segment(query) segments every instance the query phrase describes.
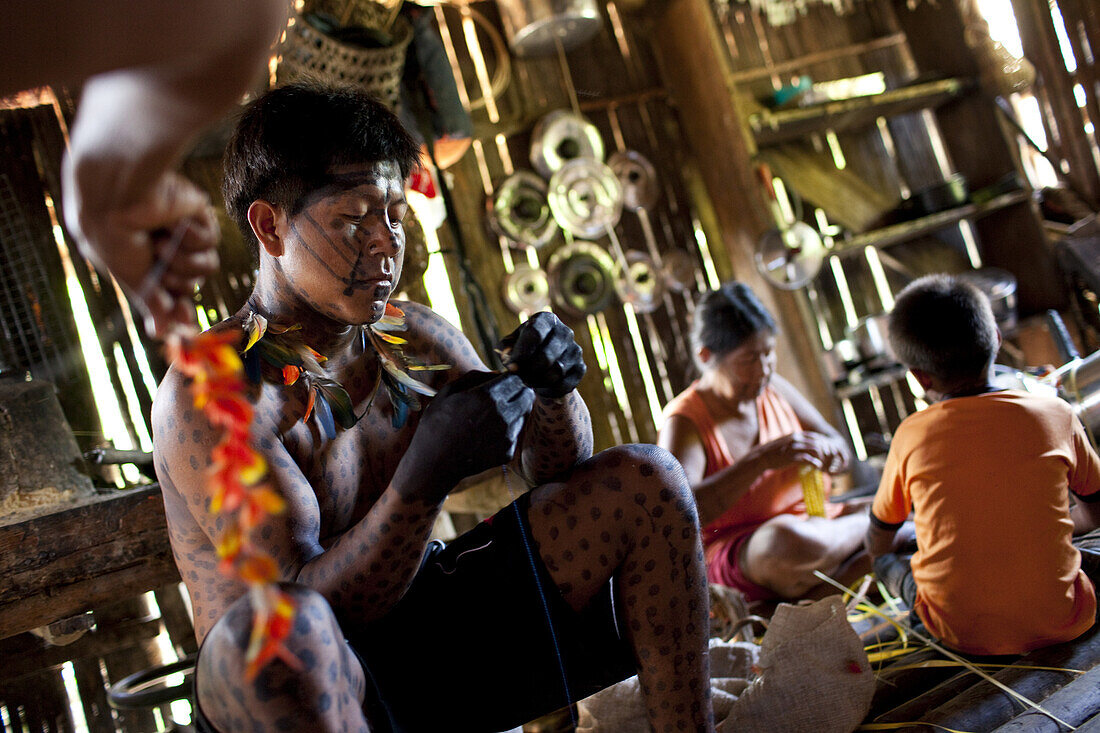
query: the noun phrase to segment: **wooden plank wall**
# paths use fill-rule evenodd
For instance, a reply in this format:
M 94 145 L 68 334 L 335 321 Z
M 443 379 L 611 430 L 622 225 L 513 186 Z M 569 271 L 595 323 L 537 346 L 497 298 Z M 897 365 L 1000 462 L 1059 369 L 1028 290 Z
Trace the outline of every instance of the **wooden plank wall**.
M 447 172 L 458 218 L 439 234 L 454 283 L 460 271 L 458 239 L 465 253 L 465 267 L 483 293 L 496 331 L 502 336 L 517 326 L 520 319 L 506 307 L 500 286 L 516 262 L 536 262 L 544 268 L 553 252 L 570 238 L 560 233 L 555 241 L 530 253 L 489 233 L 484 206 L 502 180 L 516 170 L 530 170 L 531 129 L 550 110 L 571 108 L 570 85 L 575 89 L 579 110 L 599 129 L 609 156 L 618 149 L 639 151 L 656 167 L 660 186 L 659 202 L 649 214 L 659 253 L 686 252 L 695 263 L 701 284 L 704 256 L 697 245 L 700 236 L 710 244 L 718 277 L 730 277 L 731 270 L 706 211 L 709 204 L 698 185 L 680 122 L 680 112 L 671 105 L 648 41 L 639 34 L 639 23 L 613 2 L 599 6 L 604 27 L 594 39 L 560 57 L 511 58 L 511 81 L 497 104 L 499 119 L 491 121 L 485 108 L 474 110 L 475 140 L 471 151 Z M 651 376 L 652 389 L 661 406 L 689 383 L 693 367 L 687 337 L 693 300 L 691 293 L 673 293 L 655 313 L 637 316 L 637 338 L 631 337 L 633 315 L 616 302 L 598 315 L 581 319 L 558 313 L 574 329 L 590 370 L 580 388 L 593 413 L 597 449 L 628 441 L 654 441 L 656 429 L 643 372 Z M 472 67 L 470 48 L 462 40 L 458 13 L 450 8 L 437 11 L 437 18 L 447 25 L 470 97 L 480 97 Z M 614 231 L 625 250 L 646 250 L 640 218 L 625 210 Z M 604 345 L 592 335 L 601 331 L 610 336 L 622 381 L 612 377 L 614 367 L 601 368 Z M 495 3 L 478 7 L 496 33 L 502 33 Z M 473 300 L 459 288 L 456 294 L 466 319 Z M 480 46 L 493 65 L 491 35 L 481 35 Z M 597 244 L 610 250 L 610 238 L 602 237 Z
M 1100 209 L 1100 165 L 1097 143 L 1097 129 L 1100 125 L 1100 61 L 1096 58 L 1100 50 L 1100 9 L 1093 0 L 1013 0 L 1025 56 L 1036 66 L 1037 78 L 1033 91 L 1045 112 L 1044 118 L 1050 154 L 1064 165 L 1062 171 L 1066 184 L 1096 210 Z M 1057 32 L 1059 25 L 1063 26 L 1075 69 L 1070 72 L 1058 43 Z M 1061 23 L 1054 20 L 1059 14 Z

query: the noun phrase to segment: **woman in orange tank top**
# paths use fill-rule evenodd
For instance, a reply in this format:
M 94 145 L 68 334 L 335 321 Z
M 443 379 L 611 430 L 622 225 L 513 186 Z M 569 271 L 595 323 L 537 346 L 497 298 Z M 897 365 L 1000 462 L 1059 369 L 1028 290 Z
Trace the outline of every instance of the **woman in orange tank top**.
M 667 405 L 658 443 L 679 458 L 693 487 L 701 520 L 709 580 L 740 589 L 750 601 L 770 598 L 799 599 L 821 584 L 814 571 L 819 570 L 845 583 L 870 569 L 860 549 L 867 526 L 866 505 L 825 504 L 824 516 L 808 516 L 799 471 L 808 466 L 830 473 L 845 471 L 852 456 L 847 442 L 791 384 L 775 373 L 775 320 L 746 285 L 734 281 L 704 295 L 694 315 L 692 341 L 702 376 Z

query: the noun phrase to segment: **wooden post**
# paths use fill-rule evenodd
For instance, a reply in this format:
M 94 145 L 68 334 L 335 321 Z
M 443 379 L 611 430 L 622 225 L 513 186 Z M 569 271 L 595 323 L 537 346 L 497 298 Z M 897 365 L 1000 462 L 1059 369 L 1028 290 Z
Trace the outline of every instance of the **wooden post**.
M 761 188 L 753 177 L 752 153 L 736 102 L 736 90 L 723 50 L 723 42 L 708 3 L 701 0 L 670 0 L 659 7 L 649 35 L 666 78 L 675 80 L 669 91 L 679 111 L 685 139 L 700 165 L 699 171 L 721 236 L 711 243 L 721 278 L 735 277 L 747 283 L 777 317 L 781 326 L 777 347 L 779 370 L 827 416 L 836 414 L 836 405 L 823 377 L 818 350 L 804 326 L 795 296 L 774 290 L 758 275 L 753 260 L 757 239 L 773 225 Z

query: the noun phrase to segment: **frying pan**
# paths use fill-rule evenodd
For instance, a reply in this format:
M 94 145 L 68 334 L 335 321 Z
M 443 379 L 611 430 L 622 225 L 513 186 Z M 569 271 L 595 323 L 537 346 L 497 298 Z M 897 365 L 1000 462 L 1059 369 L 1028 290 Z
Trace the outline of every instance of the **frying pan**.
M 539 248 L 553 240 L 559 228 L 551 212 L 547 198 L 547 185 L 542 179 L 529 171 L 518 171 L 504 180 L 487 203 L 487 211 L 491 228 L 497 233 L 521 245 Z
M 612 259 L 608 252 L 593 242 L 585 241 L 576 241 L 560 248 L 550 257 L 548 268 L 553 303 L 564 313 L 577 318 L 601 312 L 611 303 L 615 295 Z
M 758 242 L 754 258 L 758 272 L 774 287 L 785 290 L 795 290 L 808 284 L 819 272 L 827 252 L 818 233 L 814 228 L 802 221 L 789 222 L 779 205 L 769 168 L 763 163 L 757 167 L 758 178 L 764 186 L 772 216 L 777 226 L 765 232 Z
M 579 158 L 587 158 L 603 162 L 605 154 L 603 141 L 598 129 L 588 120 L 578 113 L 563 109 L 558 109 L 550 112 L 537 122 L 532 132 L 530 159 L 533 168 L 545 178 L 549 178 L 567 162 Z
M 758 243 L 754 259 L 758 271 L 774 287 L 785 290 L 794 290 L 804 286 L 817 275 L 821 268 L 826 250 L 817 232 L 805 222 L 797 221 L 785 228 L 774 228 L 767 231 Z

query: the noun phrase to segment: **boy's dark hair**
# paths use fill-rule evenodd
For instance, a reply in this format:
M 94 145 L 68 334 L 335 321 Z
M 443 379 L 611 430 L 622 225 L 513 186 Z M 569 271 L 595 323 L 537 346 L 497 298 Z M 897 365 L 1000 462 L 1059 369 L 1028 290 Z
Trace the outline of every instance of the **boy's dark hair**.
M 243 111 L 225 152 L 222 191 L 227 211 L 239 227 L 255 256 L 257 246 L 247 219 L 248 209 L 255 200 L 262 199 L 284 208 L 291 216 L 299 212 L 307 194 L 324 184 L 333 166 L 391 161 L 398 165 L 402 177 L 406 178 L 419 160 L 419 148 L 397 117 L 384 103 L 361 89 L 306 80 L 296 82 L 270 90 L 250 103 Z
M 703 295 L 694 313 L 691 337 L 695 352 L 705 346 L 715 355 L 720 357 L 734 350 L 747 339 L 762 331 L 775 335 L 777 328 L 774 318 L 748 286 L 741 282 L 731 281 Z
M 889 318 L 889 340 L 896 356 L 906 367 L 923 371 L 948 383 L 959 383 L 980 378 L 990 366 L 999 348 L 997 326 L 988 298 L 974 285 L 960 278 L 944 274 L 923 276 L 909 284 L 898 296 Z

